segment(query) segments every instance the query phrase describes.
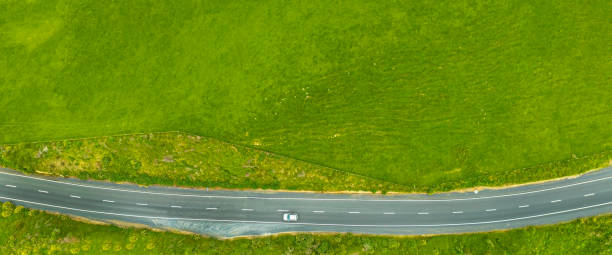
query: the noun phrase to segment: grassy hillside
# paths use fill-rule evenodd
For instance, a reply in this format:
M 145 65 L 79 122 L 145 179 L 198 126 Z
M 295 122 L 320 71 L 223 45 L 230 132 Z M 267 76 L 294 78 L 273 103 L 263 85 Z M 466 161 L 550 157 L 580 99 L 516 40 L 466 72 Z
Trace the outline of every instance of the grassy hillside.
M 397 180 L 384 181 L 281 156 L 271 153 L 203 137 L 177 132 L 166 132 L 44 142 L 10 144 L 0 145 L 0 167 L 7 167 L 29 173 L 37 173 L 121 182 L 130 182 L 145 185 L 170 185 L 196 187 L 250 188 L 321 191 L 422 192 L 446 191 L 468 187 L 469 183 L 448 178 L 433 185 L 417 184 L 411 186 L 398 184 Z M 612 149 L 601 153 L 559 161 L 536 165 L 529 168 L 513 169 L 482 180 L 476 184 L 493 186 L 573 175 L 604 166 L 612 165 Z
M 179 130 L 260 148 L 317 163 L 386 180 L 426 187 L 442 182 L 457 182 L 459 186 L 472 186 L 513 169 L 589 155 L 612 149 L 612 104 L 608 103 L 612 84 L 610 1 L 539 1 L 280 1 L 172 1 L 78 1 L 62 0 L 26 1 L 0 0 L 0 143 L 44 140 L 147 131 Z
M 317 191 L 412 191 L 409 187 L 323 167 L 257 150 L 234 145 L 208 138 L 173 132 L 163 133 L 119 136 L 38 143 L 25 143 L 9 145 L 0 145 L 0 165 L 28 173 L 41 172 L 52 175 L 71 176 L 86 179 L 108 180 L 118 182 L 130 182 L 145 185 L 164 185 L 187 186 L 200 188 L 207 187 L 266 189 L 283 189 Z
M 7 202 L 2 205 L 2 216 L 0 220 L 0 253 L 5 254 L 407 254 L 579 254 L 612 254 L 612 216 L 603 216 L 573 221 L 569 223 L 543 227 L 531 227 L 503 232 L 425 237 L 403 237 L 362 236 L 347 234 L 323 235 L 299 234 L 245 239 L 221 240 L 194 235 L 188 235 L 165 232 L 155 232 L 150 230 L 102 225 L 94 225 L 76 221 L 64 215 L 56 215 L 14 206 Z

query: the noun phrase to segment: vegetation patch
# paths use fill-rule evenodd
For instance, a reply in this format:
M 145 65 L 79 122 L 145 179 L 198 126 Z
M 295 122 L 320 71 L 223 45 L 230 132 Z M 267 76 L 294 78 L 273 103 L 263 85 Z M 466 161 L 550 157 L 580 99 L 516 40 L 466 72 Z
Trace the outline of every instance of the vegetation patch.
M 254 238 L 243 238 L 224 240 L 194 235 L 155 231 L 131 227 L 120 227 L 112 225 L 97 225 L 73 220 L 69 217 L 25 208 L 6 202 L 2 205 L 2 216 L 0 220 L 0 253 L 6 254 L 244 254 L 432 254 L 612 254 L 612 216 L 601 216 L 577 220 L 567 223 L 549 226 L 524 228 L 501 232 L 469 234 L 414 237 L 399 237 L 341 234 L 300 234 L 292 235 L 284 234 L 273 236 Z
M 202 188 L 207 187 L 298 190 L 319 191 L 407 191 L 408 187 L 311 164 L 297 160 L 250 148 L 234 145 L 213 139 L 173 132 L 163 133 L 119 136 L 51 142 L 0 145 L 0 165 L 30 173 L 36 172 L 59 176 L 72 176 L 84 179 L 108 180 L 118 182 L 130 182 L 143 185 L 167 185 L 197 187 Z
M 167 185 L 203 188 L 271 189 L 292 190 L 323 191 L 412 192 L 428 192 L 445 191 L 481 185 L 494 186 L 542 180 L 578 174 L 589 170 L 607 166 L 612 158 L 612 151 L 547 163 L 525 168 L 506 171 L 499 175 L 492 175 L 481 178 L 456 180 L 455 175 L 459 169 L 448 172 L 446 177 L 439 179 L 437 183 L 423 183 L 411 186 L 375 179 L 344 171 L 330 168 L 248 147 L 232 144 L 214 139 L 177 132 L 168 132 L 45 142 L 0 145 L 0 166 L 16 169 L 28 173 L 36 173 L 120 182 L 129 182 L 144 185 Z

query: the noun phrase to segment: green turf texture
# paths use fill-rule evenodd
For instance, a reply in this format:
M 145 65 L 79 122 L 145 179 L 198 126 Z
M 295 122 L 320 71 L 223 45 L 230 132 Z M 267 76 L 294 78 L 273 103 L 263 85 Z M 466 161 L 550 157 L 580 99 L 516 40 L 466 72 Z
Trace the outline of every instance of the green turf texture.
M 166 232 L 156 232 L 144 229 L 131 228 L 121 228 L 114 226 L 95 225 L 75 221 L 64 215 L 55 215 L 15 206 L 7 202 L 3 204 L 0 220 L 0 252 L 4 254 L 242 254 L 435 254 L 589 254 L 612 254 L 612 216 L 608 215 L 578 220 L 567 223 L 542 227 L 531 227 L 501 232 L 421 237 L 391 237 L 344 234 L 324 235 L 301 234 L 294 235 L 286 234 L 271 237 L 245 238 L 226 240 Z
M 33 141 L 139 132 L 178 130 L 242 144 L 352 172 L 409 185 L 428 186 L 450 181 L 466 187 L 484 184 L 488 178 L 510 170 L 612 150 L 612 44 L 611 1 L 357 1 L 225 1 L 118 1 L 0 0 L 0 143 Z

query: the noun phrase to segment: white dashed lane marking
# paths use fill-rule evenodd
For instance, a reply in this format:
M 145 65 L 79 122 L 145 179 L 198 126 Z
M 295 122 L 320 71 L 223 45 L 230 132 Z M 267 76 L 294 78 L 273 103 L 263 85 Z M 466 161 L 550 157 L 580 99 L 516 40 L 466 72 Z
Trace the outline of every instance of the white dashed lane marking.
M 485 211 L 489 212 L 496 211 L 496 209 L 489 209 L 485 210 Z
M 420 212 L 416 214 L 420 215 L 427 215 L 430 213 L 426 212 Z
M 290 210 L 280 209 L 278 210 L 276 211 L 278 212 L 287 212 Z
M 182 208 L 182 206 L 174 205 L 169 206 L 172 208 Z
M 323 213 L 326 211 L 311 211 L 314 213 Z
M 585 194 L 584 197 L 587 197 L 595 195 L 594 193 L 588 193 L 590 194 Z
M 351 214 L 358 214 L 361 212 L 354 211 L 352 211 L 347 213 Z
M 71 198 L 75 198 L 79 199 L 82 197 L 74 195 L 70 195 Z
M 354 201 L 375 202 L 379 202 L 382 200 L 374 199 L 335 198 L 311 198 L 297 197 L 293 198 L 281 197 L 268 197 L 246 196 L 230 196 L 208 195 L 184 194 L 154 192 L 103 187 L 102 187 L 52 180 L 30 176 L 26 176 L 19 174 L 6 173 L 0 171 L 0 175 L 8 175 L 23 178 L 33 179 L 35 180 L 88 188 L 106 190 L 135 193 L 172 196 L 190 197 L 213 198 L 251 199 L 274 200 L 300 200 L 323 201 Z M 561 189 L 612 179 L 612 176 L 605 177 L 561 186 L 538 190 L 493 196 L 489 196 L 469 198 L 449 199 L 440 199 L 424 200 L 430 202 L 465 201 L 470 200 L 477 200 L 515 196 L 531 194 Z M 423 200 L 405 199 L 392 199 L 384 201 L 388 202 L 423 202 Z
M 550 201 L 550 203 L 557 203 L 563 201 L 561 200 L 552 200 L 554 201 Z
M 243 211 L 254 211 L 254 209 L 240 209 Z
M 455 214 L 461 214 L 464 212 L 462 211 L 455 211 L 451 213 Z
M 510 218 L 488 221 L 469 222 L 459 223 L 433 224 L 385 224 L 381 225 L 373 224 L 344 224 L 322 223 L 308 223 L 302 222 L 292 223 L 290 224 L 316 226 L 333 226 L 356 227 L 377 227 L 394 228 L 417 227 L 431 227 L 454 226 L 458 226 L 479 225 L 496 223 L 513 222 L 521 220 L 539 218 L 547 216 L 556 215 L 599 207 L 612 205 L 612 201 L 603 203 L 559 211 L 514 218 Z M 16 198 L 0 196 L 0 199 L 5 200 L 12 200 L 18 202 L 31 204 L 54 208 L 62 209 L 80 212 L 108 215 L 128 217 L 150 219 L 177 220 L 215 222 L 248 223 L 279 224 L 279 221 L 264 221 L 242 220 L 226 220 L 220 219 L 198 218 L 167 217 L 159 216 L 149 216 L 98 211 L 81 209 L 62 206 L 31 201 L 23 200 Z
M 206 208 L 206 210 L 216 210 L 219 208 Z
M 14 185 L 10 185 L 8 184 L 4 186 L 7 186 L 5 187 L 16 188 L 16 186 Z
M 114 203 L 116 201 L 108 200 L 101 200 L 104 202 L 110 203 Z
M 143 203 L 136 203 L 136 205 L 142 206 L 146 206 L 149 204 Z
M 392 212 L 385 212 L 382 214 L 389 215 L 393 215 L 396 213 Z
M 530 206 L 528 205 L 520 205 L 517 207 L 522 208 L 526 208 Z
M 48 191 L 42 190 L 38 190 L 39 193 L 50 193 Z

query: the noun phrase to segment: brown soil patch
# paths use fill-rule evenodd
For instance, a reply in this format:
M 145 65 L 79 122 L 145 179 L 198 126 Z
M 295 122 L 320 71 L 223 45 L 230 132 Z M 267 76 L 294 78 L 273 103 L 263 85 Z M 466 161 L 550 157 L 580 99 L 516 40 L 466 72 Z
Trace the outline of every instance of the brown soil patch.
M 156 231 L 161 231 L 161 229 L 156 229 L 144 224 L 134 223 L 127 222 L 123 221 L 115 220 L 108 220 L 107 222 L 117 226 L 127 228 L 150 229 Z

